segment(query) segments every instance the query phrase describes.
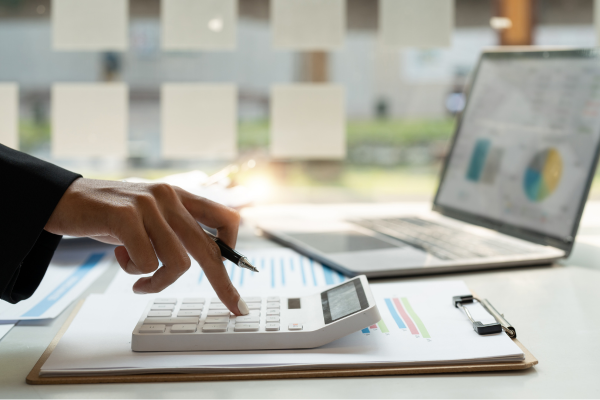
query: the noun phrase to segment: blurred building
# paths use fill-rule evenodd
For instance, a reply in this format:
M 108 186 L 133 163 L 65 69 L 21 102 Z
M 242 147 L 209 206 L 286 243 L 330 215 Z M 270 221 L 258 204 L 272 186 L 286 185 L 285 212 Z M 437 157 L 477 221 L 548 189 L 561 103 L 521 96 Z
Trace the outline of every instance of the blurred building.
M 159 87 L 162 82 L 232 82 L 238 85 L 240 96 L 239 116 L 243 120 L 268 118 L 268 91 L 272 84 L 311 80 L 307 53 L 274 50 L 271 44 L 268 0 L 240 0 L 240 18 L 238 28 L 238 45 L 235 51 L 209 52 L 165 52 L 160 49 L 159 0 L 130 0 L 130 48 L 126 53 L 58 52 L 51 49 L 51 2 L 47 0 L 0 0 L 0 81 L 15 81 L 20 85 L 21 105 L 21 118 L 39 121 L 47 118 L 51 85 L 55 82 L 90 82 L 108 80 L 121 80 L 130 86 L 130 138 L 133 144 L 132 152 L 145 156 L 158 155 L 159 119 Z M 498 45 L 498 33 L 490 27 L 490 18 L 494 16 L 497 4 L 491 0 L 456 0 L 455 30 L 452 39 L 452 47 L 444 49 L 406 49 L 399 51 L 386 51 L 377 46 L 377 0 L 348 0 L 347 25 L 348 30 L 344 48 L 328 54 L 323 64 L 329 81 L 342 84 L 346 87 L 348 116 L 355 119 L 366 119 L 381 116 L 392 118 L 441 118 L 447 115 L 446 96 L 462 89 L 483 48 Z M 593 25 L 593 0 L 538 0 L 536 6 L 534 45 L 596 46 L 596 35 Z

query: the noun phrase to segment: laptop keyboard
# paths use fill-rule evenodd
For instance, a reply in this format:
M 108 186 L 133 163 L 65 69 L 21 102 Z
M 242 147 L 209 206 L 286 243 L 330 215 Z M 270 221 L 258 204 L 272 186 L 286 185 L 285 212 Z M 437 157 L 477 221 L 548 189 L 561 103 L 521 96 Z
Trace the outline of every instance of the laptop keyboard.
M 532 251 L 524 247 L 520 248 L 508 243 L 504 243 L 488 238 L 483 237 L 428 220 L 416 217 L 403 217 L 401 218 L 391 218 L 372 220 L 354 220 L 353 223 L 400 240 L 414 247 L 419 248 L 443 260 L 448 260 L 516 255 Z

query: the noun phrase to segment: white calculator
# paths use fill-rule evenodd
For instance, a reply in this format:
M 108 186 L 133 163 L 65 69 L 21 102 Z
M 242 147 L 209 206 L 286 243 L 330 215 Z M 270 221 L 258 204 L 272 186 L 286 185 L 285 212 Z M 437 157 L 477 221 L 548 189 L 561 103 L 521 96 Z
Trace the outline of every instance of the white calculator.
M 210 350 L 243 350 L 313 348 L 324 345 L 379 321 L 381 317 L 364 274 L 324 291 L 297 297 L 244 297 L 250 311 L 249 315 L 235 317 L 219 299 L 191 298 L 157 298 L 149 302 L 132 334 L 132 351 L 187 351 Z

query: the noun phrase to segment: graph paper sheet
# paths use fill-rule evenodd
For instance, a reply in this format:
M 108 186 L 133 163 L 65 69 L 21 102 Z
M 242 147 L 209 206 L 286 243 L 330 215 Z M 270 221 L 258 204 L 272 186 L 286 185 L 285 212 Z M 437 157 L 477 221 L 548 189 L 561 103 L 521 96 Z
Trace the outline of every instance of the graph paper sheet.
M 525 356 L 518 346 L 504 333 L 482 336 L 474 332 L 470 322 L 462 311 L 451 305 L 451 297 L 469 292 L 463 281 L 427 281 L 370 285 L 383 320 L 379 323 L 348 335 L 327 345 L 313 349 L 264 351 L 151 352 L 131 352 L 131 334 L 151 296 L 121 295 L 94 295 L 89 298 L 41 370 L 41 376 L 77 375 L 156 372 L 215 372 L 230 369 L 242 370 L 299 368 L 317 365 L 324 367 L 433 365 L 486 362 L 521 361 Z M 298 296 L 323 290 L 303 281 L 301 275 L 289 279 L 285 285 L 277 282 L 269 284 L 270 274 L 264 273 L 268 278 L 261 284 L 248 280 L 240 286 L 239 279 L 233 278 L 243 296 L 262 295 Z M 485 312 L 479 303 L 468 306 L 475 318 L 484 321 Z M 203 291 L 195 291 L 193 296 L 208 295 Z M 265 286 L 276 287 L 280 288 L 266 290 Z M 263 272 L 269 270 L 259 265 Z

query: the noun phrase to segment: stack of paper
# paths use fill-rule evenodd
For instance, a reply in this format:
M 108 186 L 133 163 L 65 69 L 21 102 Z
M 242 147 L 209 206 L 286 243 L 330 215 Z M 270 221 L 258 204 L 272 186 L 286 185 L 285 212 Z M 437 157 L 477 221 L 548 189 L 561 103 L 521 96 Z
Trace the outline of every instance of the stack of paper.
M 60 251 L 56 253 L 40 285 L 31 298 L 13 305 L 4 302 L 0 303 L 0 339 L 20 320 L 30 320 L 55 318 L 87 289 L 96 279 L 104 273 L 114 259 L 108 250 L 70 250 L 68 251 Z
M 383 320 L 378 323 L 322 347 L 302 350 L 135 353 L 131 351 L 131 334 L 148 301 L 149 296 L 121 295 L 93 295 L 88 299 L 52 354 L 41 369 L 41 376 L 133 374 L 155 372 L 197 372 L 242 371 L 379 366 L 394 366 L 521 361 L 525 354 L 504 333 L 485 336 L 477 336 L 465 314 L 450 303 L 453 296 L 468 293 L 468 289 L 462 281 L 438 282 L 425 282 L 371 285 Z M 308 289 L 284 290 L 253 290 L 244 288 L 242 295 L 300 295 L 308 293 Z M 471 313 L 483 322 L 490 318 L 479 304 L 470 305 Z M 209 294 L 195 291 L 194 296 Z

